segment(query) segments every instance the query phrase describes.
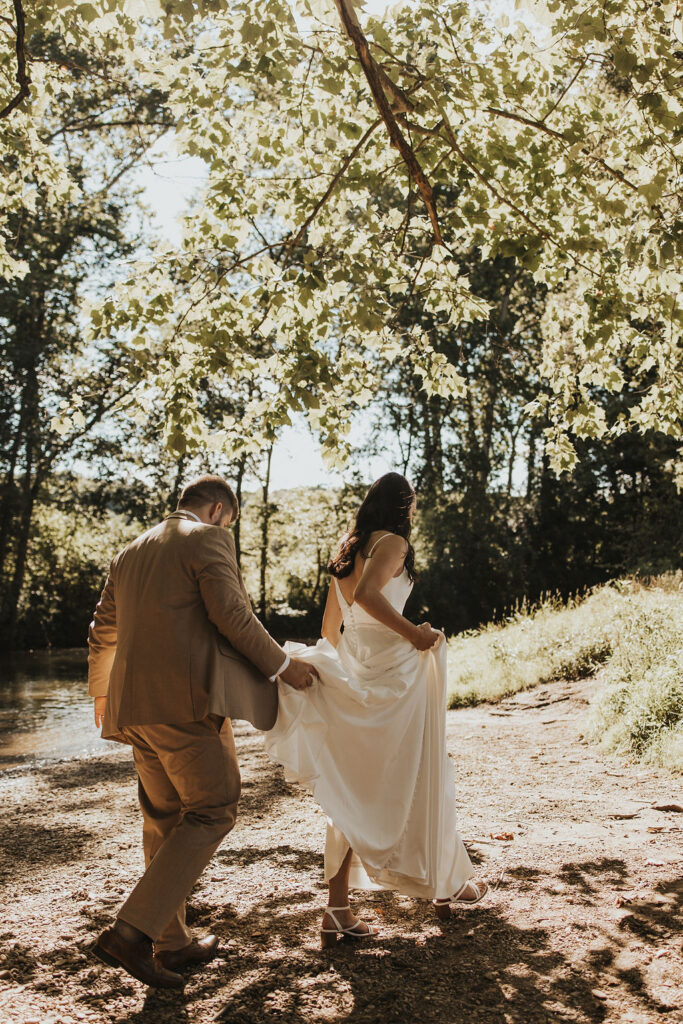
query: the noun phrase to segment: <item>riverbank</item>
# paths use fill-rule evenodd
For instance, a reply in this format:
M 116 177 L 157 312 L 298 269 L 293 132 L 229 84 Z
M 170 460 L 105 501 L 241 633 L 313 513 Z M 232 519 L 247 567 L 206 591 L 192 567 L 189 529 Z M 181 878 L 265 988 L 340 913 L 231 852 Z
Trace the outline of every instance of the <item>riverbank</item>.
M 4 909 L 0 940 L 0 1018 L 4 1024 L 111 1024 L 204 1024 L 216 1020 L 248 1022 L 395 1024 L 535 1024 L 572 1021 L 578 1024 L 675 1024 L 683 1003 L 682 884 L 680 880 L 683 813 L 659 809 L 677 805 L 679 782 L 666 770 L 623 765 L 580 741 L 587 705 L 598 684 L 595 679 L 559 683 L 526 691 L 499 703 L 448 712 L 449 747 L 456 767 L 461 831 L 479 871 L 491 881 L 494 891 L 486 901 L 441 924 L 423 902 L 385 894 L 358 894 L 354 905 L 382 928 L 376 943 L 320 952 L 317 931 L 325 893 L 321 878 L 325 819 L 304 791 L 288 784 L 264 756 L 261 737 L 245 725 L 236 730 L 244 784 L 239 820 L 192 894 L 188 918 L 200 931 L 215 930 L 222 938 L 222 953 L 206 968 L 193 974 L 183 995 L 158 993 L 92 960 L 87 951 L 141 871 L 140 821 L 129 750 L 113 745 L 103 757 L 7 768 L 0 783 L 2 804 L 0 896 Z

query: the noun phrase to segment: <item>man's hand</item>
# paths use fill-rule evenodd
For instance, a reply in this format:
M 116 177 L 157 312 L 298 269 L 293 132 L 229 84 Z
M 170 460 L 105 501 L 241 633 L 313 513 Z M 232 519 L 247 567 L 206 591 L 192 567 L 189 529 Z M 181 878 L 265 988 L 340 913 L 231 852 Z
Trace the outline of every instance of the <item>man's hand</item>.
M 315 667 L 297 659 L 292 658 L 286 670 L 280 674 L 280 678 L 286 683 L 295 689 L 300 690 L 310 687 L 315 679 L 319 678 L 319 673 Z
M 426 622 L 416 627 L 413 643 L 416 648 L 421 651 L 427 650 L 434 646 L 443 635 L 441 632 L 433 629 L 430 624 Z
M 101 729 L 105 712 L 107 697 L 105 696 L 100 696 L 95 698 L 94 699 L 94 714 L 95 724 L 98 729 Z

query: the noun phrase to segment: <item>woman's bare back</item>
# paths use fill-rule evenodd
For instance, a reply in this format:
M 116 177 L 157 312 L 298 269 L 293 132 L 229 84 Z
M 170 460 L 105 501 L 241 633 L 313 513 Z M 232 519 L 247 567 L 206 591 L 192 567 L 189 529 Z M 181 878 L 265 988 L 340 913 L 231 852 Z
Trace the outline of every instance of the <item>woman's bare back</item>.
M 338 580 L 339 587 L 346 602 L 351 605 L 354 599 L 354 593 L 362 574 L 368 558 L 379 541 L 383 538 L 389 536 L 399 536 L 384 530 L 377 530 L 372 532 L 365 545 L 363 550 L 359 550 L 356 554 L 353 569 L 350 575 Z M 394 574 L 394 578 L 400 576 L 403 571 L 405 556 L 397 564 L 397 570 Z

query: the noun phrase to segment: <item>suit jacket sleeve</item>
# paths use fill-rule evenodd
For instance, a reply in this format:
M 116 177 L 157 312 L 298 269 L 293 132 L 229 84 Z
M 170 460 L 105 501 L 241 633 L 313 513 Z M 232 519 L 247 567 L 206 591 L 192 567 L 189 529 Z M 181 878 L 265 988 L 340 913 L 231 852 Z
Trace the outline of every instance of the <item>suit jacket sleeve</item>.
M 231 645 L 268 677 L 274 675 L 282 665 L 286 656 L 284 651 L 273 639 L 254 614 L 237 565 L 234 541 L 228 530 L 217 528 L 202 532 L 200 552 L 197 574 L 201 596 L 209 618 Z
M 115 562 L 112 562 L 109 574 L 89 628 L 88 641 L 89 648 L 88 665 L 89 692 L 92 697 L 105 696 L 108 692 L 110 674 L 116 652 L 117 638 L 117 625 L 114 576 Z

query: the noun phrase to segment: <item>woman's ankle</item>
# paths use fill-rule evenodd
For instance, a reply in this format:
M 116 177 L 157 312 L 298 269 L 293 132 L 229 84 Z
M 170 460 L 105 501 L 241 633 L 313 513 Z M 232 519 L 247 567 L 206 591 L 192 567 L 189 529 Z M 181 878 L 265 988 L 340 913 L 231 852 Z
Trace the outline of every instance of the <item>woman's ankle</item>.
M 328 891 L 328 907 L 345 908 L 349 906 L 349 895 L 348 890 L 344 891 Z

